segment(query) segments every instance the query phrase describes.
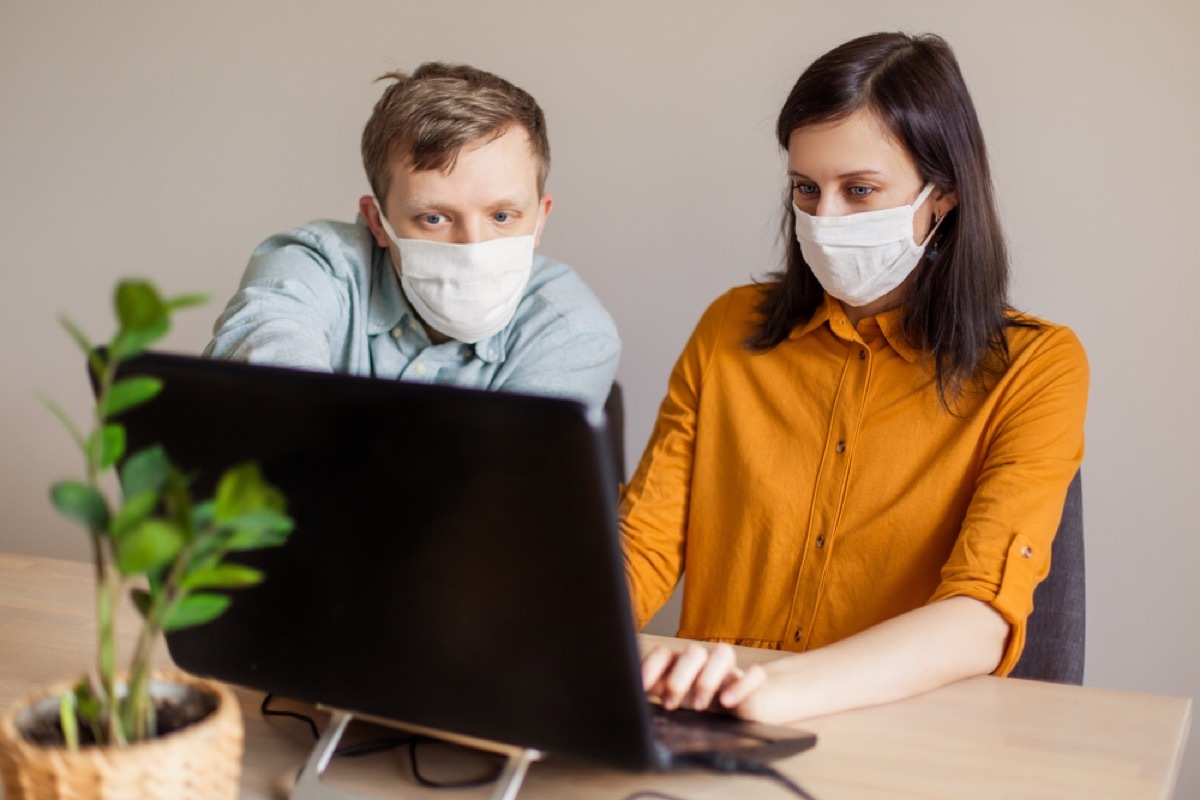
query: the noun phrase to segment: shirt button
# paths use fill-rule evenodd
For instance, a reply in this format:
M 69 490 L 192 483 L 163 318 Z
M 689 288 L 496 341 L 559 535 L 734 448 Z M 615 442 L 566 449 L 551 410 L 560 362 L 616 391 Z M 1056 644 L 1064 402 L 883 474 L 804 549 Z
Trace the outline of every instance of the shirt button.
M 803 635 L 803 628 L 797 628 L 794 633 L 794 641 L 799 642 Z
M 413 330 L 419 330 L 419 323 L 414 319 L 410 319 L 409 323 L 409 327 Z
M 403 334 L 402 329 L 398 326 L 390 331 L 391 336 L 395 339 L 399 339 Z
M 417 364 L 414 368 L 414 372 L 418 375 L 422 375 L 426 372 L 426 368 L 424 364 Z
M 818 548 L 823 548 L 825 543 L 825 539 L 824 535 L 820 535 L 816 538 L 815 543 Z
M 838 441 L 835 447 L 836 452 L 840 454 L 845 452 L 846 448 L 846 444 L 844 440 L 840 440 L 842 441 Z
M 1022 548 L 1020 552 L 1022 557 L 1027 559 L 1033 556 L 1033 548 L 1027 545 Z

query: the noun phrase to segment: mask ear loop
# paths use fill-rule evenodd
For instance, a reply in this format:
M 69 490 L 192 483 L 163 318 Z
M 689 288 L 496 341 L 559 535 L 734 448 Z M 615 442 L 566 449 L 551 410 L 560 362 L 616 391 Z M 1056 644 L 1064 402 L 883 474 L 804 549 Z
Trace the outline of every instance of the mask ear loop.
M 936 259 L 938 254 L 938 246 L 941 240 L 938 230 L 941 224 L 946 218 L 949 212 L 939 217 L 934 211 L 932 222 L 932 229 L 928 237 L 929 244 L 924 258 L 932 264 Z
M 382 210 L 382 206 L 378 198 L 371 196 L 379 217 L 382 226 L 385 232 L 393 242 L 399 238 L 394 231 Z

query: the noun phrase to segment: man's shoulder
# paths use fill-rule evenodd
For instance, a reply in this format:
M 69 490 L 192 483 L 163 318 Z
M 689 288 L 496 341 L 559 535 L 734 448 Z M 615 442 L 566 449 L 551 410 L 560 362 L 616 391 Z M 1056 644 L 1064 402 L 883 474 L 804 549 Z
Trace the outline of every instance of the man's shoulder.
M 354 223 L 326 220 L 318 220 L 274 234 L 266 239 L 255 250 L 251 260 L 277 263 L 298 260 L 316 263 L 335 275 L 350 273 L 365 275 L 371 271 L 374 249 L 374 242 L 369 229 L 361 219 Z
M 560 319 L 572 327 L 584 326 L 616 336 L 616 326 L 600 301 L 579 275 L 570 266 L 540 255 L 535 256 L 522 310 L 529 316 Z

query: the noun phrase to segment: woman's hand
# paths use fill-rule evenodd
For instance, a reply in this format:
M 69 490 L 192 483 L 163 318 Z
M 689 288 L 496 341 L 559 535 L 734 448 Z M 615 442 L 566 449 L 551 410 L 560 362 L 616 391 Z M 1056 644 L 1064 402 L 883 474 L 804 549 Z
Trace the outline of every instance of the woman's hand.
M 753 665 L 743 671 L 738 667 L 733 649 L 727 644 L 718 644 L 710 648 L 697 644 L 692 644 L 681 650 L 661 646 L 654 648 L 643 657 L 642 670 L 643 682 L 647 695 L 657 699 L 665 709 L 690 708 L 703 710 L 714 707 L 731 711 L 741 716 L 751 716 L 746 702 L 766 683 L 766 673 L 760 665 Z

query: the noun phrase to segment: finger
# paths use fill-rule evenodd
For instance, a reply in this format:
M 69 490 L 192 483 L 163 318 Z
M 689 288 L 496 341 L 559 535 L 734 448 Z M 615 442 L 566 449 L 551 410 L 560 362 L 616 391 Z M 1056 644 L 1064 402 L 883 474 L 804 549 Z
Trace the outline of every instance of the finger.
M 669 648 L 660 646 L 653 649 L 644 656 L 642 662 L 642 671 L 643 687 L 647 694 L 654 695 L 661 695 L 661 689 L 659 685 L 664 675 L 669 671 L 677 656 L 676 652 Z
M 736 667 L 736 657 L 732 648 L 724 644 L 718 644 L 708 654 L 708 658 L 693 684 L 691 703 L 694 708 L 703 710 L 709 708 L 718 692 L 740 674 Z
M 761 666 L 756 664 L 749 667 L 739 679 L 726 686 L 719 694 L 719 701 L 724 707 L 734 709 L 741 705 L 744 701 L 761 688 L 766 682 L 767 674 Z
M 661 682 L 663 707 L 669 709 L 677 708 L 690 691 L 696 678 L 707 661 L 708 655 L 707 649 L 694 643 L 684 650 L 676 659 L 671 669 Z

